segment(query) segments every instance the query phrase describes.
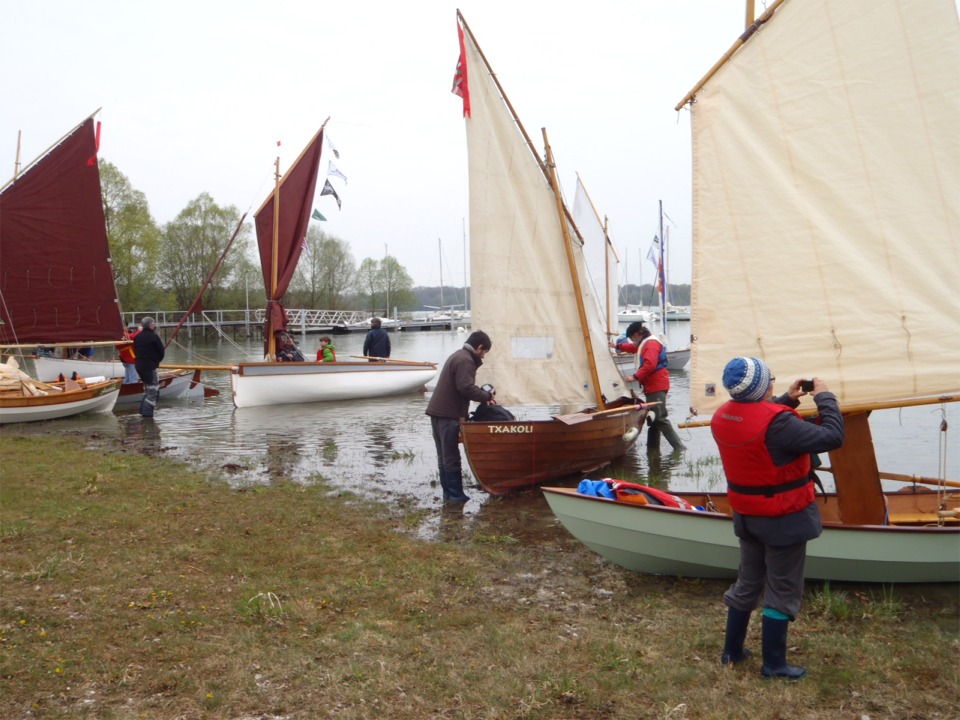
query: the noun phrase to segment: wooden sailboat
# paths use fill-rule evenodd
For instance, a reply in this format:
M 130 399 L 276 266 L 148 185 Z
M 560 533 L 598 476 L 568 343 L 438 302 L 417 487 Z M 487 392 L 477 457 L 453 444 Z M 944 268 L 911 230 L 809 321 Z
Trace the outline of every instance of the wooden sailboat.
M 497 400 L 522 415 L 517 405 L 541 407 L 528 413 L 544 416 L 510 422 L 463 422 L 462 441 L 474 476 L 483 489 L 496 494 L 595 469 L 624 454 L 635 442 L 645 410 L 638 407 L 616 369 L 607 347 L 605 329 L 592 289 L 580 282 L 586 273 L 581 239 L 560 194 L 545 131 L 546 158 L 540 159 L 464 19 L 458 11 L 463 96 L 469 160 L 472 314 L 472 328 L 489 333 L 494 344 L 478 374 L 478 382 L 491 382 L 497 389 Z M 588 408 L 600 411 L 573 425 L 551 416 L 550 406 L 560 406 L 561 412 Z
M 846 420 L 845 446 L 828 454 L 838 493 L 817 499 L 825 522 L 824 536 L 808 544 L 808 576 L 821 579 L 911 582 L 960 580 L 959 483 L 942 478 L 921 478 L 898 493 L 884 492 L 881 480 L 911 480 L 911 476 L 879 471 L 869 420 L 871 412 L 922 404 L 941 404 L 960 400 L 960 318 L 955 279 L 960 276 L 960 147 L 955 129 L 960 103 L 960 28 L 953 0 L 825 0 L 817 4 L 788 0 L 773 3 L 678 107 L 691 103 L 694 157 L 694 251 L 691 407 L 699 425 L 727 398 L 720 379 L 726 362 L 736 355 L 760 356 L 780 378 L 823 377 L 838 398 Z M 612 561 L 639 571 L 714 577 L 730 577 L 737 571 L 729 544 L 735 542 L 723 492 L 695 501 L 715 511 L 691 512 L 597 500 L 553 488 L 545 493 L 555 513 L 572 533 Z M 924 232 L 916 233 L 917 218 L 923 218 Z
M 98 341 L 122 342 L 124 328 L 116 297 L 102 204 L 97 152 L 97 132 L 92 115 L 75 128 L 0 190 L 0 344 L 10 349 L 57 343 L 85 344 Z M 25 381 L 8 389 L 0 395 L 0 422 L 15 422 L 67 416 L 83 412 L 111 410 L 120 392 L 120 380 L 106 380 L 81 388 L 62 389 L 47 385 L 34 392 L 39 384 Z
M 268 295 L 264 331 L 266 360 L 259 362 L 240 363 L 231 370 L 233 403 L 239 407 L 354 399 L 403 394 L 420 389 L 436 375 L 436 365 L 428 362 L 396 361 L 278 362 L 274 361 L 277 338 L 287 330 L 287 317 L 282 301 L 297 266 L 305 238 L 312 209 L 324 135 L 322 126 L 285 175 L 281 178 L 277 159 L 276 186 L 255 215 L 260 257 Z

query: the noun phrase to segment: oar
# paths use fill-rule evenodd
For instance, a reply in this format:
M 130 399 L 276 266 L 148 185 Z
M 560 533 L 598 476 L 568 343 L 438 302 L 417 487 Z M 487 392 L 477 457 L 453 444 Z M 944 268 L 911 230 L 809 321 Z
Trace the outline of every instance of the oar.
M 900 482 L 929 485 L 941 485 L 951 487 L 960 488 L 960 481 L 947 480 L 943 479 L 904 474 L 885 472 L 878 472 L 878 476 L 882 479 Z M 833 469 L 828 466 L 822 466 L 815 469 L 833 473 Z
M 654 405 L 659 404 L 659 401 L 648 403 L 622 406 L 593 412 L 581 412 L 564 415 L 553 416 L 553 419 L 558 420 L 568 425 L 576 424 L 588 421 L 598 416 L 620 412 L 630 411 L 644 409 Z
M 391 363 L 413 365 L 419 366 L 428 365 L 436 366 L 436 363 L 433 363 L 425 361 L 410 361 L 388 358 L 383 358 L 371 356 L 359 356 L 351 355 L 350 357 L 357 359 L 364 359 L 377 361 L 387 363 Z

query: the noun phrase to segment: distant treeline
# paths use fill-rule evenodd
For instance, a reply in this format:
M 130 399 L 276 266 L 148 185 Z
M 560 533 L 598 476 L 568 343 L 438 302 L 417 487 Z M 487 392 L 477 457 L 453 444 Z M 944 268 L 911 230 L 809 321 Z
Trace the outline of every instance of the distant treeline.
M 465 294 L 469 298 L 469 287 L 466 294 L 463 287 L 443 286 L 442 291 L 438 285 L 431 287 L 413 287 L 412 291 L 418 310 L 429 310 L 433 307 L 444 307 L 448 308 L 453 305 L 460 310 L 465 303 Z M 649 284 L 638 286 L 634 284 L 629 284 L 620 288 L 619 306 L 642 304 L 646 306 L 658 306 L 658 294 L 655 287 Z M 670 285 L 668 301 L 674 305 L 690 305 L 691 286 L 688 284 Z

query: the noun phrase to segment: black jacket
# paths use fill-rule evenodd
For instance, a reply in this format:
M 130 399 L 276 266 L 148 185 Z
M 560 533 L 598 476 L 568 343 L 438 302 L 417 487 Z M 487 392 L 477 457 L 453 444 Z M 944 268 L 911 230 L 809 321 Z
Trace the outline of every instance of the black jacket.
M 134 338 L 133 345 L 136 358 L 136 366 L 139 372 L 141 368 L 149 371 L 155 371 L 165 357 L 165 349 L 162 341 L 155 331 L 149 328 L 144 328 Z

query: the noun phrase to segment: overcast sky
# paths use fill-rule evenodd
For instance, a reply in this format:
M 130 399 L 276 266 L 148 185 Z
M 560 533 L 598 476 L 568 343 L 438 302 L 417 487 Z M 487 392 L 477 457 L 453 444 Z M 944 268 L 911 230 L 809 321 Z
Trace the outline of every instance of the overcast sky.
M 547 129 L 568 203 L 572 205 L 578 171 L 601 215 L 607 215 L 627 281 L 641 281 L 641 263 L 658 226 L 658 199 L 671 219 L 672 282 L 690 282 L 691 195 L 689 114 L 674 107 L 742 33 L 745 0 L 593 0 L 583 3 L 552 3 L 517 0 L 300 1 L 204 0 L 163 2 L 45 0 L 34 2 L 3 0 L 0 28 L 0 174 L 4 182 L 13 175 L 18 131 L 22 131 L 21 163 L 30 161 L 100 106 L 101 157 L 116 165 L 147 198 L 155 220 L 165 224 L 203 191 L 220 204 L 254 212 L 269 191 L 276 156 L 285 170 L 328 115 L 327 134 L 340 152 L 340 160 L 325 152 L 349 181 L 331 178 L 344 206 L 318 194 L 315 205 L 328 219 L 323 229 L 349 243 L 356 261 L 389 253 L 408 269 L 416 285 L 438 285 L 442 276 L 445 284 L 464 284 L 464 222 L 468 213 L 466 147 L 461 101 L 449 92 L 458 54 L 455 9 L 460 8 L 530 135 L 539 141 L 541 126 Z M 642 280 L 650 283 L 654 269 L 644 262 Z

